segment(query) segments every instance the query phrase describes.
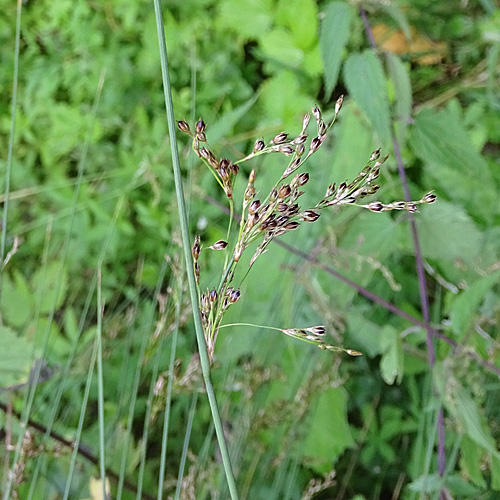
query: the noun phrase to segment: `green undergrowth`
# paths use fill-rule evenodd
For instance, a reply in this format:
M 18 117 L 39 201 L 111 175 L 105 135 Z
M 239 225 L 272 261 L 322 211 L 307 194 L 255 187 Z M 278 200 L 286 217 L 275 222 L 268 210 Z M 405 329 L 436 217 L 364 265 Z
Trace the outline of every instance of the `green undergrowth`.
M 317 203 L 331 183 L 354 179 L 377 148 L 390 157 L 381 168 L 378 193 L 367 200 L 387 203 L 405 198 L 391 136 L 398 142 L 412 200 L 433 190 L 438 201 L 411 215 L 407 211 L 376 213 L 349 206 L 324 209 L 320 220 L 281 237 L 256 261 L 241 287 L 241 299 L 229 308 L 223 323 L 248 323 L 286 329 L 325 325 L 329 343 L 362 352 L 356 357 L 320 350 L 275 331 L 241 326 L 220 329 L 211 372 L 240 499 L 437 499 L 445 491 L 455 498 L 494 499 L 500 492 L 499 413 L 500 228 L 499 8 L 492 2 L 365 2 L 371 27 L 384 26 L 383 45 L 396 31 L 402 36 L 389 52 L 371 50 L 358 9 L 352 2 L 300 0 L 176 0 L 163 5 L 175 118 L 194 125 L 202 116 L 213 154 L 236 161 L 253 151 L 255 141 L 285 131 L 296 137 L 304 114 L 318 104 L 331 121 L 338 96 L 345 95 L 343 106 L 328 138 L 307 165 L 311 177 L 302 207 Z M 164 103 L 153 3 L 139 0 L 90 2 L 30 0 L 22 4 L 16 116 L 10 116 L 15 58 L 16 6 L 12 1 L 0 8 L 0 92 L 1 200 L 5 211 L 0 304 L 0 391 L 1 487 L 3 499 L 100 499 L 108 487 L 112 498 L 229 498 L 200 368 L 184 266 Z M 204 250 L 200 258 L 202 290 L 219 282 L 225 256 L 206 248 L 227 236 L 228 200 L 213 176 L 193 153 L 191 137 L 177 134 L 192 239 L 198 233 Z M 244 162 L 234 184 L 234 200 L 242 200 L 252 168 L 257 172 L 255 189 L 265 196 L 283 171 L 282 156 L 271 154 Z M 410 220 L 415 219 L 425 273 L 434 339 L 436 363 L 430 368 Z M 405 36 L 433 42 L 418 53 L 401 44 Z M 445 449 L 445 469 L 439 474 L 438 447 Z M 8 155 L 10 128 L 15 117 L 12 158 Z M 371 299 L 336 272 L 374 294 Z M 241 262 L 241 279 L 253 252 Z M 97 367 L 102 360 L 101 394 Z M 30 419 L 26 434 L 19 422 Z M 418 58 L 434 56 L 432 65 Z

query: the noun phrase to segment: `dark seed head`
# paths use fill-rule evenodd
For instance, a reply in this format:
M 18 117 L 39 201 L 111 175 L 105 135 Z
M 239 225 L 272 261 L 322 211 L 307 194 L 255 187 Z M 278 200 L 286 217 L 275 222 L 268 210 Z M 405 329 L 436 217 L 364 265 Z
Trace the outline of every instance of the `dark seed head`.
M 428 204 L 433 203 L 436 201 L 437 197 L 434 193 L 430 192 L 423 197 L 421 201 L 422 203 L 426 203 Z
M 315 222 L 320 216 L 321 215 L 317 212 L 313 210 L 307 210 L 302 213 L 302 217 L 304 221 L 311 222 Z
M 192 255 L 194 260 L 197 261 L 199 257 L 201 251 L 200 240 L 200 236 L 196 234 L 192 248 Z
M 285 224 L 284 228 L 287 230 L 293 230 L 299 227 L 299 223 L 295 221 L 291 221 L 286 224 Z
M 317 122 L 321 122 L 320 121 L 322 118 L 322 114 L 320 109 L 316 104 L 312 111 L 313 114 Z
M 209 296 L 210 302 L 214 303 L 217 299 L 217 291 L 214 289 L 213 288 L 210 292 Z
M 233 303 L 235 303 L 238 299 L 239 301 L 240 295 L 241 295 L 239 290 L 234 290 L 231 293 L 230 297 L 229 295 L 229 301 Z
M 259 208 L 261 204 L 260 200 L 255 200 L 250 204 L 249 209 L 249 214 L 253 215 Z
M 381 202 L 375 201 L 376 202 L 372 202 L 367 205 L 365 207 L 374 212 L 379 212 L 383 211 L 384 207 L 384 206 Z
M 272 139 L 272 143 L 277 144 L 275 145 L 281 144 L 285 142 L 288 136 L 288 134 L 284 132 L 282 132 L 278 134 Z
M 187 122 L 182 120 L 177 122 L 177 127 L 178 125 L 179 130 L 190 135 L 191 133 L 190 128 Z
M 228 243 L 226 241 L 222 240 L 219 240 L 213 244 L 210 248 L 217 251 L 224 250 L 227 246 Z
M 379 148 L 373 152 L 370 158 L 370 161 L 374 161 L 379 159 L 380 157 L 381 148 Z
M 289 196 L 291 192 L 291 188 L 290 185 L 284 185 L 280 187 L 278 191 L 278 198 L 281 199 L 285 199 Z
M 253 152 L 256 153 L 263 150 L 265 148 L 265 144 L 263 140 L 261 139 L 260 139 L 256 141 L 253 150 Z
M 309 178 L 309 174 L 307 173 L 302 173 L 297 176 L 297 181 L 296 181 L 298 186 L 303 186 L 308 182 Z
M 206 125 L 204 121 L 200 118 L 198 122 L 196 124 L 196 130 L 197 134 L 203 133 L 205 131 L 206 127 Z
M 344 96 L 342 95 L 337 99 L 335 107 L 335 115 L 337 115 L 341 108 L 343 102 Z

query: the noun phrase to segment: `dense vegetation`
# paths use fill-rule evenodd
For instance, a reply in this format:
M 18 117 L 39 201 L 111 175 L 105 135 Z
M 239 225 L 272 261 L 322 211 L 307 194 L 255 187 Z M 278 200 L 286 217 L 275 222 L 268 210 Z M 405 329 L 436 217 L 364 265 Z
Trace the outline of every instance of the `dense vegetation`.
M 364 353 L 362 357 L 324 350 L 269 329 L 239 326 L 219 330 L 211 371 L 240 499 L 495 499 L 500 495 L 500 342 L 500 203 L 500 9 L 490 0 L 451 2 L 267 0 L 172 0 L 163 7 L 175 115 L 192 129 L 202 116 L 210 150 L 235 162 L 254 151 L 256 140 L 268 141 L 284 130 L 293 138 L 301 134 L 303 115 L 319 105 L 326 124 L 333 119 L 338 96 L 345 95 L 343 105 L 329 134 L 301 172 L 310 173 L 302 208 L 314 207 L 331 184 L 354 179 L 377 149 L 390 156 L 380 168 L 378 193 L 357 204 L 420 199 L 432 190 L 438 201 L 413 210 L 372 211 L 348 204 L 323 208 L 320 219 L 276 238 L 245 275 L 256 244 L 240 262 L 235 277 L 242 295 L 228 310 L 223 323 L 248 323 L 286 329 L 324 325 L 326 344 Z M 0 13 L 1 176 L 3 213 L 1 249 L 0 348 L 0 435 L 2 442 L 2 495 L 6 499 L 100 499 L 106 475 L 112 498 L 229 498 L 200 368 L 182 252 L 153 1 L 30 0 L 24 4 L 4 1 Z M 207 248 L 227 236 L 229 200 L 213 174 L 192 150 L 192 136 L 177 133 L 192 240 L 200 234 L 200 289 L 203 293 L 219 283 L 225 255 Z M 265 197 L 288 164 L 283 154 L 258 155 L 242 164 L 234 180 L 235 226 L 252 168 L 256 170 L 255 190 Z M 16 44 L 16 14 L 20 26 L 19 53 Z M 308 141 L 315 136 L 313 116 Z

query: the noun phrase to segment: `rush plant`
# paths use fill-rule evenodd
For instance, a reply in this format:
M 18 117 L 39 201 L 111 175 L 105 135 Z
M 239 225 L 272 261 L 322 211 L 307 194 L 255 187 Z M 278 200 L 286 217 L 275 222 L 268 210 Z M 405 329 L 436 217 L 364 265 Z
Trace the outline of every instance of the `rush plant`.
M 193 151 L 212 173 L 228 199 L 230 215 L 226 240 L 217 240 L 207 249 L 225 252 L 225 258 L 219 285 L 203 289 L 200 285 L 200 259 L 202 248 L 200 236 L 196 236 L 191 248 L 198 296 L 201 321 L 210 361 L 213 360 L 215 346 L 220 328 L 227 325 L 222 325 L 224 316 L 230 306 L 241 299 L 241 282 L 236 283 L 235 271 L 243 254 L 254 243 L 258 243 L 249 262 L 249 270 L 260 256 L 264 254 L 275 238 L 299 229 L 303 223 L 314 223 L 318 221 L 323 211 L 333 206 L 352 205 L 377 213 L 394 210 L 405 210 L 412 213 L 417 211 L 419 205 L 433 203 L 437 198 L 431 191 L 417 201 L 395 201 L 388 203 L 377 201 L 366 201 L 367 197 L 376 193 L 380 187 L 376 182 L 379 176 L 381 167 L 389 157 L 381 157 L 380 149 L 373 152 L 365 166 L 352 181 L 347 180 L 329 185 L 324 196 L 314 206 L 303 209 L 299 203 L 311 175 L 303 169 L 304 165 L 319 149 L 325 141 L 340 111 L 343 100 L 343 95 L 336 102 L 333 119 L 328 123 L 323 119 L 321 110 L 316 105 L 312 111 L 315 123 L 315 132 L 311 139 L 308 131 L 312 115 L 308 113 L 303 117 L 301 132 L 295 137 L 283 131 L 267 142 L 262 138 L 256 141 L 252 151 L 242 159 L 234 161 L 227 158 L 218 159 L 207 142 L 205 122 L 200 118 L 192 131 L 187 121 L 177 121 L 178 129 L 191 137 Z M 269 189 L 256 189 L 258 173 L 254 168 L 249 174 L 241 205 L 241 213 L 235 214 L 234 187 L 242 164 L 262 155 L 274 153 L 281 154 L 288 160 L 279 180 Z M 341 351 L 356 356 L 362 353 L 351 349 L 331 345 L 325 341 L 326 329 L 322 325 L 302 328 L 290 328 L 276 329 L 287 335 L 315 345 L 322 350 Z M 239 221 L 238 227 L 233 227 L 233 220 Z

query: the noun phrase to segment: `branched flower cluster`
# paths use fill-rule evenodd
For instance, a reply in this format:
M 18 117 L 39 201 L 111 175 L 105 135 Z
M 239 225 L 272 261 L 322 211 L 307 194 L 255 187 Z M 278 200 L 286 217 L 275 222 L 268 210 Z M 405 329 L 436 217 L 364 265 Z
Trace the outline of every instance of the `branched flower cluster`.
M 193 133 L 186 121 L 178 121 L 178 128 L 192 137 L 192 149 L 212 173 L 228 198 L 231 215 L 226 240 L 218 240 L 209 249 L 227 252 L 220 285 L 201 293 L 199 289 L 200 268 L 199 259 L 202 250 L 200 237 L 196 236 L 192 249 L 195 276 L 198 285 L 199 307 L 209 354 L 212 359 L 216 340 L 223 317 L 228 308 L 240 298 L 240 290 L 232 285 L 235 269 L 243 253 L 253 242 L 260 241 L 250 261 L 249 268 L 265 252 L 273 239 L 296 229 L 304 222 L 311 223 L 318 221 L 323 209 L 336 205 L 353 205 L 375 212 L 395 210 L 405 210 L 411 213 L 418 211 L 418 205 L 432 203 L 437 199 L 431 191 L 418 201 L 396 201 L 386 204 L 379 201 L 365 202 L 365 198 L 376 193 L 380 186 L 375 182 L 379 176 L 381 166 L 389 156 L 381 157 L 380 149 L 373 152 L 367 164 L 352 182 L 346 181 L 338 185 L 334 184 L 329 185 L 325 195 L 314 207 L 302 209 L 298 201 L 304 193 L 304 187 L 309 181 L 309 172 L 295 172 L 321 147 L 341 108 L 343 96 L 336 101 L 334 118 L 328 125 L 323 119 L 321 110 L 316 106 L 312 111 L 316 126 L 316 133 L 310 141 L 307 131 L 311 118 L 310 114 L 305 115 L 300 133 L 294 137 L 283 131 L 266 143 L 262 137 L 255 142 L 252 152 L 240 160 L 233 162 L 226 158 L 218 159 L 209 147 L 206 136 L 206 125 L 200 117 Z M 280 153 L 288 158 L 288 164 L 279 179 L 266 196 L 259 197 L 255 185 L 257 173 L 254 169 L 250 172 L 243 198 L 238 232 L 234 244 L 230 245 L 231 227 L 234 216 L 233 187 L 240 169 L 239 164 L 268 153 Z M 300 329 L 279 329 L 285 334 L 316 345 L 322 349 L 346 352 L 351 355 L 360 355 L 357 351 L 329 345 L 324 340 L 325 327 L 312 327 Z

